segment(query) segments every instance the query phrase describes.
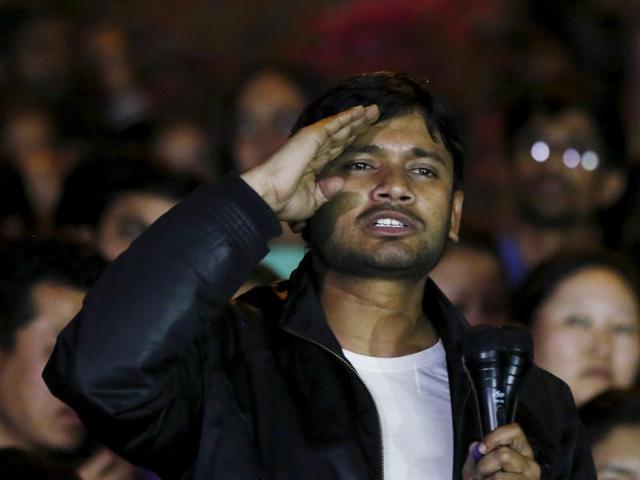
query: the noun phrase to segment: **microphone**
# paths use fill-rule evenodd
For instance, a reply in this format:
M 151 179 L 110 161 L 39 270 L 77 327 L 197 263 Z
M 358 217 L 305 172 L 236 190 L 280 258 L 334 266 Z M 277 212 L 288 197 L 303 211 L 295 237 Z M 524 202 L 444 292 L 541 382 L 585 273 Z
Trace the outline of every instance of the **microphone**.
M 533 342 L 530 332 L 523 326 L 501 326 L 481 325 L 469 329 L 462 345 L 464 368 L 472 384 L 481 419 L 483 437 L 500 426 L 514 422 L 518 399 L 518 388 L 533 362 Z

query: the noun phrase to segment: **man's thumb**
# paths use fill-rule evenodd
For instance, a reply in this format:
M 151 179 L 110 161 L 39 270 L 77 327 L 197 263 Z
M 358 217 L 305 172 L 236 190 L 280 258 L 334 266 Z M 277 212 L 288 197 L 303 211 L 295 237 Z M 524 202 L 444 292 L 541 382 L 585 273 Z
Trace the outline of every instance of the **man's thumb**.
M 343 189 L 344 185 L 344 180 L 339 177 L 328 177 L 322 179 L 318 181 L 318 186 L 323 198 L 323 202 L 329 200 Z

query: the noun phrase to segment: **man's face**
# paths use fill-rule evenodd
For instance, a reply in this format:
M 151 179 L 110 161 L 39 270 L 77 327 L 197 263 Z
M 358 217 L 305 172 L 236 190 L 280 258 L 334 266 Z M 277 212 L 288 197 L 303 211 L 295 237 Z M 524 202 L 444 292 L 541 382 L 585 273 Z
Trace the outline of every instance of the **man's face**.
M 50 393 L 41 376 L 47 361 L 52 352 L 57 335 L 80 309 L 85 292 L 78 289 L 43 280 L 32 287 L 31 296 L 34 318 L 16 333 L 14 349 L 0 352 L 0 446 L 14 446 L 32 451 L 39 450 L 71 451 L 80 446 L 85 436 L 85 430 L 76 414 L 68 407 Z
M 119 195 L 107 207 L 98 226 L 97 235 L 97 250 L 108 260 L 113 260 L 128 248 L 133 241 L 151 224 L 175 205 L 176 201 L 157 194 L 142 192 L 132 192 Z
M 594 214 L 598 206 L 598 191 L 603 173 L 601 158 L 602 149 L 600 137 L 592 120 L 586 113 L 578 110 L 568 110 L 556 116 L 539 115 L 534 117 L 517 139 L 514 154 L 514 188 L 523 214 L 533 222 L 551 226 L 560 226 L 587 218 Z
M 375 124 L 357 138 L 351 147 L 327 166 L 322 175 L 343 177 L 345 184 L 343 191 L 320 208 L 309 222 L 311 243 L 314 251 L 330 269 L 344 274 L 369 277 L 423 277 L 435 266 L 442 253 L 447 237 L 456 238 L 460 219 L 463 195 L 461 191 L 453 192 L 453 161 L 451 155 L 440 141 L 434 140 L 428 132 L 422 114 L 412 113 Z

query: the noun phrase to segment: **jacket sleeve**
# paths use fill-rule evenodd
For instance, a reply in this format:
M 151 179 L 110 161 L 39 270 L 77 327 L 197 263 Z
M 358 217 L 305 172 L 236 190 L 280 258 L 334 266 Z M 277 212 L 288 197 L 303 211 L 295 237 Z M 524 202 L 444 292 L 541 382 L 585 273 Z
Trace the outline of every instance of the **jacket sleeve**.
M 526 388 L 521 392 L 520 399 L 526 411 L 526 415 L 521 418 L 521 424 L 527 435 L 542 471 L 541 478 L 552 480 L 597 480 L 590 448 L 569 387 L 562 381 L 544 370 L 534 367 L 528 376 Z
M 229 177 L 215 185 L 203 187 L 191 195 L 152 225 L 109 267 L 87 295 L 81 311 L 59 336 L 53 353 L 44 371 L 44 379 L 53 393 L 76 410 L 92 432 L 104 443 L 134 462 L 151 466 L 164 456 L 177 471 L 187 468 L 195 455 L 202 421 L 201 407 L 204 385 L 208 380 L 203 371 L 203 364 L 214 365 L 224 347 L 220 338 L 210 334 L 224 321 L 228 301 L 268 251 L 267 240 L 281 232 L 279 222 L 265 202 L 239 177 Z

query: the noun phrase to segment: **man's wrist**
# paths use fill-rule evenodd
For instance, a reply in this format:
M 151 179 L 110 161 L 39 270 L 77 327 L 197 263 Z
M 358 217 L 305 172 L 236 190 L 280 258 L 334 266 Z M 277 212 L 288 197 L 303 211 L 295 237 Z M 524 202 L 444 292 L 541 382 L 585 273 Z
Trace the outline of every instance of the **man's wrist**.
M 266 204 L 270 207 L 273 212 L 277 214 L 278 208 L 276 204 L 276 200 L 272 193 L 272 189 L 269 188 L 268 182 L 265 182 L 265 175 L 260 170 L 259 166 L 253 168 L 250 170 L 239 175 L 242 180 L 261 197 Z

